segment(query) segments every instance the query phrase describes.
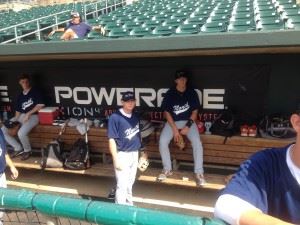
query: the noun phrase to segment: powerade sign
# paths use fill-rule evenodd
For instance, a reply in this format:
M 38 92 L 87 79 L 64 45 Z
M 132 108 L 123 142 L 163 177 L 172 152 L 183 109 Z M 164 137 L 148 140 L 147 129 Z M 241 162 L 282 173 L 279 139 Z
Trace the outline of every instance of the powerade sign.
M 161 106 L 164 96 L 167 90 L 174 85 L 174 73 L 176 69 L 173 65 L 166 66 L 161 64 L 157 61 L 151 61 L 152 67 L 130 62 L 117 61 L 106 66 L 107 61 L 97 61 L 76 63 L 72 62 L 61 63 L 48 62 L 27 70 L 32 74 L 33 85 L 38 88 L 43 95 L 47 106 L 62 106 L 70 116 L 79 117 L 92 117 L 107 116 L 121 105 L 121 93 L 129 90 L 134 91 L 137 102 L 137 110 L 150 113 L 152 118 L 158 119 L 162 119 Z M 264 114 L 268 90 L 270 70 L 268 66 L 260 65 L 223 65 L 197 66 L 195 61 L 190 70 L 189 84 L 197 92 L 201 106 L 199 110 L 199 117 L 203 120 L 213 120 L 216 114 L 220 113 L 220 111 L 228 108 L 245 115 L 253 115 L 258 117 Z M 0 82 L 2 99 L 6 100 L 8 99 L 15 100 L 17 95 L 21 91 L 16 79 L 19 74 L 24 71 L 24 68 L 20 69 L 16 67 L 4 70 L 0 68 L 1 77 Z M 35 68 L 39 68 L 38 72 L 34 71 Z
M 122 93 L 128 91 L 132 91 L 135 93 L 136 103 L 137 107 L 142 106 L 152 108 L 160 108 L 162 103 L 164 94 L 169 90 L 165 88 L 155 90 L 154 88 L 112 88 L 98 87 L 100 88 L 92 87 L 75 87 L 73 88 L 65 86 L 54 86 L 55 102 L 62 105 L 66 104 L 85 105 L 93 105 L 110 106 L 114 105 L 121 106 L 121 97 Z M 224 109 L 224 101 L 225 89 L 205 89 L 203 90 L 195 89 L 198 95 L 200 103 L 203 107 L 203 109 L 215 109 L 217 110 Z

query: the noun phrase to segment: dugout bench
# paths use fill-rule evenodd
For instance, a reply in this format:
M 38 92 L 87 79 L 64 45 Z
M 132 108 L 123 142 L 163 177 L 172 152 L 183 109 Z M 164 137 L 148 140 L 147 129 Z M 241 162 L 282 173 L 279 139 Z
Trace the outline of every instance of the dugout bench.
M 252 154 L 265 148 L 274 147 L 283 147 L 291 142 L 284 140 L 275 140 L 260 138 L 233 136 L 224 141 L 225 137 L 214 135 L 201 135 L 201 139 L 204 147 L 204 162 L 205 166 L 215 166 L 221 168 L 236 168 L 246 159 Z M 66 170 L 59 168 L 47 168 L 46 170 L 58 172 L 66 172 L 90 175 L 95 176 L 105 176 L 114 177 L 114 172 L 108 147 L 107 130 L 104 128 L 90 128 L 88 132 L 90 150 L 92 157 L 92 165 L 89 169 L 80 171 L 70 170 Z M 34 169 L 40 169 L 40 158 L 39 149 L 43 148 L 52 140 L 56 138 L 60 130 L 60 126 L 43 125 L 39 125 L 34 128 L 30 134 L 30 139 L 33 149 L 38 150 L 30 160 L 22 161 L 18 158 L 14 160 L 16 166 L 21 168 Z M 196 187 L 193 176 L 193 172 L 179 169 L 181 164 L 193 164 L 193 158 L 191 145 L 188 142 L 184 152 L 180 150 L 176 146 L 171 143 L 170 149 L 173 161 L 174 175 L 162 183 Z M 160 132 L 156 131 L 150 136 L 146 145 L 146 150 L 148 154 L 150 161 L 156 161 L 160 160 L 160 154 L 158 148 L 158 144 Z M 74 127 L 67 127 L 62 136 L 62 140 L 64 141 L 66 150 L 70 149 L 75 141 L 82 136 Z M 208 184 L 204 187 L 214 189 L 222 189 L 225 183 L 224 181 L 225 175 L 217 174 L 210 174 L 206 173 L 206 177 Z M 149 167 L 144 173 L 137 173 L 137 180 L 156 182 L 156 178 L 162 169 Z

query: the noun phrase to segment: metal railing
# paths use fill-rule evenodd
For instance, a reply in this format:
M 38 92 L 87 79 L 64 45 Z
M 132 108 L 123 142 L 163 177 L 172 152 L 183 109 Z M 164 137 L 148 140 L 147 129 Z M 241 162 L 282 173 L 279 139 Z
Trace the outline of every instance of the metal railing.
M 68 13 L 68 15 L 70 14 L 71 10 L 66 10 L 61 12 L 42 17 L 25 22 L 15 25 L 0 29 L 0 32 L 12 30 L 13 28 L 15 37 L 11 39 L 10 39 L 0 43 L 3 44 L 15 41 L 18 43 L 21 41 L 21 38 L 34 34 L 37 36 L 38 40 L 41 40 L 41 31 L 51 28 L 56 27 L 61 24 L 68 22 L 70 19 L 59 21 L 58 15 L 59 17 L 59 15 Z M 18 27 L 25 25 L 34 23 L 35 22 L 37 26 L 37 29 L 33 31 L 22 35 L 18 35 Z M 51 18 L 54 17 L 55 19 L 55 23 L 49 26 L 41 28 L 40 24 L 41 22 L 39 21 L 44 19 Z
M 122 7 L 126 5 L 126 0 L 121 0 L 121 1 L 117 3 L 116 0 L 113 0 L 113 4 L 111 5 L 108 4 L 108 0 L 105 0 L 105 5 L 106 6 L 102 7 L 99 8 L 98 4 L 100 4 L 104 2 L 104 1 L 100 1 L 87 4 L 84 5 L 84 19 L 87 20 L 87 16 L 90 15 L 94 15 L 92 16 L 98 18 L 99 14 L 100 11 L 101 13 L 102 14 L 108 14 L 110 11 L 115 10 L 116 10 L 117 7 L 120 6 Z M 94 10 L 90 10 L 87 8 L 94 8 Z
M 58 25 L 68 22 L 70 19 L 58 22 L 58 16 L 67 12 L 69 16 L 72 10 L 66 10 L 61 12 L 49 15 L 50 16 L 41 17 L 22 23 L 1 29 L 0 28 L 0 32 L 7 31 L 13 29 L 15 37 L 11 39 L 1 42 L 0 43 L 0 44 L 4 44 L 8 43 L 13 42 L 19 43 L 20 42 L 22 38 L 35 34 L 36 34 L 38 40 L 41 40 L 41 31 L 46 30 L 50 28 L 57 28 Z M 116 2 L 116 0 L 113 0 L 113 4 L 109 4 L 107 0 L 103 0 L 99 1 L 87 4 L 84 4 L 84 17 L 85 21 L 87 20 L 87 16 L 93 14 L 94 16 L 92 17 L 98 17 L 100 10 L 102 14 L 106 14 L 111 11 L 116 9 L 118 6 L 122 6 L 126 5 L 126 0 L 121 0 L 120 2 Z M 37 29 L 31 32 L 22 35 L 18 35 L 18 27 L 28 24 L 32 23 L 36 21 Z M 55 17 L 55 23 L 50 25 L 46 27 L 41 28 L 40 24 L 40 20 L 42 20 L 51 17 Z M 88 11 L 87 8 L 92 6 L 96 6 L 94 11 Z M 98 4 L 104 3 L 105 1 L 105 6 L 100 8 L 99 9 Z
M 0 188 L 0 196 L 1 200 L 0 204 L 1 208 L 13 210 L 23 210 L 28 212 L 35 211 L 48 217 L 47 224 L 58 225 L 57 218 L 65 218 L 92 223 L 106 225 L 110 225 L 114 224 L 119 225 L 137 225 L 141 224 L 152 225 L 156 225 L 160 224 L 169 225 L 225 225 L 225 223 L 219 220 L 173 213 L 159 210 L 155 210 L 123 205 L 117 205 L 112 203 L 88 200 L 61 196 L 41 193 L 36 193 L 26 190 L 19 190 Z

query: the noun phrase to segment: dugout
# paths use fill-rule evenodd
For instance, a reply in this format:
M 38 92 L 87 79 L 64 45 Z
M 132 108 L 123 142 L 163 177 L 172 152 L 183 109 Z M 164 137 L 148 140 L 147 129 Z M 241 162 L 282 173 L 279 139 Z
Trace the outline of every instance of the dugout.
M 172 85 L 174 72 L 178 69 L 187 68 L 191 73 L 192 85 L 197 89 L 203 107 L 200 111 L 200 120 L 213 120 L 218 113 L 225 108 L 231 108 L 254 120 L 266 114 L 278 112 L 283 113 L 289 113 L 300 99 L 298 88 L 300 81 L 298 74 L 298 63 L 300 48 L 299 31 L 286 31 L 246 33 L 224 33 L 200 35 L 195 36 L 147 38 L 136 39 L 128 38 L 97 40 L 86 40 L 66 42 L 51 42 L 19 44 L 8 44 L 0 46 L 0 73 L 1 99 L 5 105 L 10 104 L 19 89 L 15 78 L 22 72 L 32 73 L 34 85 L 38 86 L 46 97 L 47 105 L 63 105 L 71 115 L 79 117 L 96 117 L 105 115 L 119 104 L 120 94 L 123 90 L 132 89 L 138 94 L 137 103 L 141 111 L 151 112 L 152 119 L 161 119 L 159 108 L 164 91 Z M 222 160 L 223 155 L 218 155 L 218 163 Z

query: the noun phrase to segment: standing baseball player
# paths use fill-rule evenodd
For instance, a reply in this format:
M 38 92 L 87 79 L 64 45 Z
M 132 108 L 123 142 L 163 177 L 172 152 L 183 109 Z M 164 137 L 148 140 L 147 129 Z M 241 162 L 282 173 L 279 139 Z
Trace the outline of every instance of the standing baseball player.
M 174 80 L 175 82 L 175 87 L 169 89 L 164 98 L 162 104 L 162 108 L 164 112 L 164 115 L 167 121 L 161 133 L 159 144 L 159 148 L 162 159 L 163 167 L 163 172 L 156 178 L 160 181 L 164 181 L 167 177 L 172 175 L 171 159 L 170 155 L 169 144 L 173 137 L 175 142 L 179 142 L 182 140 L 182 136 L 186 136 L 191 142 L 193 150 L 195 179 L 198 186 L 204 185 L 206 182 L 203 173 L 203 149 L 198 130 L 195 124 L 198 114 L 198 109 L 200 108 L 200 104 L 196 91 L 187 86 L 188 79 L 188 75 L 186 71 L 176 71 Z
M 5 172 L 6 164 L 9 166 L 12 174 L 12 179 L 16 179 L 18 176 L 18 171 L 13 164 L 9 156 L 6 151 L 6 145 L 3 133 L 1 129 L 0 130 L 0 188 L 6 188 L 7 186 Z M 3 212 L 0 212 L 0 225 L 2 225 Z
M 132 194 L 132 187 L 135 180 L 137 170 L 138 162 L 138 152 L 141 147 L 141 138 L 139 124 L 139 120 L 137 116 L 133 113 L 136 103 L 133 91 L 132 93 L 130 91 L 122 93 L 122 107 L 110 116 L 108 123 L 108 129 L 109 147 L 113 160 L 117 184 L 116 190 L 115 203 L 120 204 L 129 205 L 133 205 Z

